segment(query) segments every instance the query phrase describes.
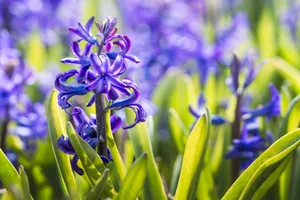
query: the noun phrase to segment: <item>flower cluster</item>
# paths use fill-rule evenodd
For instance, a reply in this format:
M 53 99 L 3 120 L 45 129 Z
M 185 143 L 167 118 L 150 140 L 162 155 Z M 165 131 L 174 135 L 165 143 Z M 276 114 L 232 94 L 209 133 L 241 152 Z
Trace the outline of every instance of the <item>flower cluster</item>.
M 22 139 L 23 149 L 30 154 L 35 148 L 37 139 L 43 139 L 47 133 L 47 125 L 44 107 L 41 102 L 33 102 L 29 96 L 25 92 L 25 88 L 33 84 L 35 80 L 34 73 L 22 58 L 19 51 L 14 46 L 14 42 L 10 35 L 7 31 L 4 30 L 0 32 L 0 77 L 3 84 L 0 85 L 0 119 L 1 131 L 0 135 L 1 147 L 6 152 L 14 153 L 13 151 L 6 147 L 6 138 L 11 135 L 15 135 Z
M 271 96 L 270 100 L 265 104 L 255 109 L 250 109 L 247 103 L 245 98 L 243 101 L 245 90 L 253 81 L 257 73 L 255 66 L 255 59 L 252 53 L 248 55 L 242 63 L 235 55 L 230 66 L 231 72 L 231 76 L 227 80 L 227 84 L 239 102 L 236 107 L 236 111 L 237 113 L 232 128 L 240 127 L 242 123 L 242 134 L 239 134 L 239 138 L 233 137 L 233 146 L 230 152 L 227 153 L 226 158 L 235 158 L 237 157 L 241 159 L 241 164 L 240 168 L 243 170 L 246 168 L 254 161 L 261 151 L 265 150 L 272 142 L 272 133 L 268 129 L 265 133 L 260 131 L 259 117 L 265 117 L 268 121 L 273 117 L 280 115 L 281 108 L 280 103 L 280 95 L 276 87 L 272 84 L 269 85 Z M 240 85 L 240 74 L 245 71 L 245 76 L 244 81 L 242 85 Z M 234 131 L 240 132 L 240 130 L 231 130 Z
M 2 0 L 0 3 L 0 26 L 8 30 L 17 38 L 22 38 L 23 41 L 28 36 L 38 28 L 41 32 L 41 36 L 43 41 L 45 45 L 51 45 L 58 42 L 59 36 L 64 36 L 63 27 L 69 26 L 77 18 L 79 14 L 79 5 L 84 2 L 80 0 L 42 0 Z
M 109 17 L 101 24 L 94 22 L 94 17 L 91 17 L 85 25 L 78 23 L 77 27 L 68 28 L 78 39 L 72 43 L 71 47 L 74 57 L 63 58 L 61 62 L 65 64 L 76 65 L 76 69 L 72 69 L 57 76 L 55 82 L 55 88 L 59 91 L 58 100 L 59 106 L 74 117 L 80 117 L 86 119 L 85 115 L 79 108 L 75 108 L 72 112 L 67 111 L 73 106 L 69 99 L 75 96 L 80 96 L 92 93 L 92 96 L 86 106 L 92 106 L 95 102 L 98 95 L 104 96 L 109 101 L 108 105 L 103 109 L 108 110 L 120 110 L 124 108 L 130 108 L 136 114 L 135 121 L 131 124 L 123 127 L 123 129 L 131 128 L 140 122 L 144 122 L 146 117 L 144 109 L 137 101 L 140 95 L 136 83 L 129 78 L 123 78 L 127 69 L 128 63 L 140 63 L 139 59 L 135 56 L 130 54 L 131 45 L 131 41 L 128 36 L 117 34 L 117 27 L 116 29 L 117 19 Z M 95 148 L 99 141 L 96 136 L 98 132 L 94 132 L 85 137 L 82 132 L 77 130 L 77 132 L 82 138 L 86 140 L 89 145 Z M 57 142 L 62 151 L 71 154 L 75 154 L 74 150 L 66 140 L 61 139 Z M 81 171 L 75 165 L 79 157 L 75 155 L 72 162 L 73 169 L 81 175 Z M 92 33 L 93 24 L 96 24 L 98 32 L 95 34 Z M 85 120 L 85 124 L 95 128 L 96 123 L 91 123 Z M 108 162 L 111 158 L 100 155 L 104 162 Z M 80 43 L 84 43 L 84 49 L 80 49 Z M 116 119 L 115 117 L 112 117 L 112 127 Z M 117 125 L 123 123 L 119 117 Z
M 96 147 L 99 142 L 97 135 L 96 128 L 96 118 L 93 114 L 89 119 L 88 117 L 84 111 L 80 108 L 79 107 L 75 107 L 73 111 L 73 118 L 78 135 L 85 141 L 94 149 L 96 149 Z M 71 162 L 72 167 L 79 175 L 83 175 L 84 171 L 77 165 L 79 158 L 74 149 L 71 143 L 69 138 L 64 139 L 64 136 L 61 136 L 58 140 L 57 142 L 58 148 L 62 151 L 67 154 L 74 155 Z M 112 131 L 112 133 L 116 132 L 119 127 L 121 126 L 122 122 L 120 118 L 116 115 L 112 115 L 110 120 Z M 103 156 L 101 156 L 101 158 L 105 164 L 112 160 L 112 157 L 110 152 L 108 148 L 107 150 L 108 152 L 107 157 Z

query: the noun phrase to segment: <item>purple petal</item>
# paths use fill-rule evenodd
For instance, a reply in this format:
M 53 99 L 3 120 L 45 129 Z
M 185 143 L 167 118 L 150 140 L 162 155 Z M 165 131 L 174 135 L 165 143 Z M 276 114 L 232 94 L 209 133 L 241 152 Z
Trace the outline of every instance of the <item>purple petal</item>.
M 111 88 L 108 93 L 107 96 L 108 94 L 108 99 L 114 101 L 117 99 L 118 99 L 119 96 L 117 92 L 116 91 L 116 90 L 112 89 L 114 88 Z
M 83 169 L 79 168 L 77 164 L 77 163 L 79 159 L 78 155 L 76 154 L 75 154 L 71 161 L 71 165 L 73 170 L 80 175 L 83 175 L 84 173 Z
M 120 88 L 125 87 L 127 86 L 120 80 L 109 74 L 107 74 L 107 76 L 111 82 L 112 84 L 113 85 L 118 87 L 122 87 Z
M 94 44 L 88 43 L 87 43 L 84 50 L 83 55 L 86 55 L 84 56 L 89 57 L 91 53 L 93 45 Z
M 88 107 L 92 106 L 95 102 L 95 96 L 94 94 L 86 105 Z
M 124 55 L 124 58 L 128 59 L 136 63 L 140 63 L 141 62 L 136 56 L 132 55 Z
M 81 65 L 82 63 L 82 61 L 80 59 L 76 58 L 64 58 L 60 60 L 62 61 L 61 62 L 65 64 L 74 64 Z
M 125 40 L 125 44 L 126 44 L 125 48 L 123 52 L 123 54 L 125 54 L 130 51 L 131 47 L 132 46 L 131 41 L 128 36 L 123 36 L 124 40 Z
M 73 121 L 74 119 L 75 126 L 77 126 L 82 123 L 88 123 L 89 121 L 89 119 L 85 112 L 79 107 L 75 107 L 73 110 Z
M 69 139 L 69 138 L 66 139 L 66 141 L 62 135 L 57 141 L 57 147 L 63 152 L 67 154 L 74 155 L 75 153 L 75 152 L 74 148 L 73 148 L 71 143 Z
M 82 53 L 79 46 L 78 42 L 72 42 L 71 49 L 74 55 L 78 58 L 80 58 Z
M 98 88 L 100 83 L 102 79 L 102 77 L 100 77 L 96 79 L 90 83 L 88 85 L 86 88 L 86 90 L 91 91 L 93 91 Z
M 94 53 L 92 53 L 90 57 L 90 61 L 93 68 L 100 76 L 102 73 L 101 68 L 102 64 L 99 57 Z
M 117 115 L 112 115 L 110 119 L 110 121 L 112 133 L 114 133 L 121 127 L 122 123 L 122 122 L 121 118 Z
M 109 89 L 110 91 L 111 85 L 106 76 L 103 77 L 101 77 L 101 82 L 100 80 L 99 85 L 97 89 L 97 93 L 108 93 Z
M 91 34 L 91 32 L 94 20 L 95 17 L 94 16 L 90 18 L 87 22 L 85 28 L 88 33 Z
M 123 61 L 122 56 L 118 55 L 114 61 L 111 67 L 110 66 L 109 72 L 114 75 L 118 74 L 119 71 L 120 73 L 120 70 L 123 64 Z

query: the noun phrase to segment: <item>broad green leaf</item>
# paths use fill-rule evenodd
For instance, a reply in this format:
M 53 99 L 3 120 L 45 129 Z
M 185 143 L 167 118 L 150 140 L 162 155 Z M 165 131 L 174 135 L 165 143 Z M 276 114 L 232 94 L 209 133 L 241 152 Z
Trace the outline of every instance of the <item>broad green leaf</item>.
M 126 174 L 126 170 L 127 171 L 121 156 L 119 152 L 116 144 L 111 130 L 110 119 L 110 110 L 107 110 L 105 113 L 105 127 L 107 140 L 107 144 L 110 149 L 112 156 L 114 160 L 113 164 L 115 165 L 121 182 L 123 180 Z
M 290 151 L 290 152 L 297 148 L 300 144 L 300 129 L 297 129 L 285 135 L 279 139 L 274 143 L 257 158 L 239 177 L 229 189 L 222 199 L 225 200 L 232 200 L 239 199 L 244 189 L 248 183 L 251 178 L 255 173 L 260 166 L 269 159 L 284 152 L 286 150 Z
M 188 132 L 185 126 L 181 120 L 178 114 L 175 109 L 171 108 L 170 107 L 169 114 L 170 112 L 170 117 L 169 121 L 171 132 L 173 138 L 178 151 L 182 154 L 184 150 L 185 144 L 187 140 L 188 134 Z
M 170 192 L 173 196 L 175 194 L 179 179 L 182 163 L 183 156 L 181 155 L 183 154 L 178 154 L 178 155 L 175 161 L 173 168 L 172 176 L 171 181 L 170 188 Z
M 256 171 L 251 177 L 241 195 L 240 199 L 252 199 L 250 198 L 258 199 L 264 195 L 275 183 L 279 178 L 281 174 L 285 169 L 290 159 L 286 159 L 287 157 L 292 158 L 288 155 L 291 155 L 291 152 L 300 144 L 298 141 L 298 144 L 296 143 L 280 153 L 270 158 L 263 163 Z
M 299 126 L 300 116 L 300 95 L 298 95 L 292 100 L 282 121 L 282 124 L 279 133 L 279 137 L 283 135 L 284 133 L 289 132 L 295 129 Z
M 94 200 L 101 199 L 102 194 L 106 184 L 106 182 L 109 176 L 109 171 L 110 170 L 106 169 L 105 170 L 101 176 L 97 181 L 94 186 L 91 190 L 87 195 L 85 198 L 85 200 Z
M 216 192 L 216 188 L 214 182 L 212 173 L 208 165 L 207 165 L 203 167 L 199 181 L 197 191 L 196 190 L 197 199 L 206 200 L 217 200 L 218 198 Z
M 300 95 L 296 96 L 291 102 L 283 119 L 280 131 L 280 136 L 286 132 L 291 131 L 297 128 L 298 128 L 300 120 Z M 291 181 L 293 177 L 295 172 L 292 168 L 295 164 L 297 158 L 295 153 L 292 156 L 293 159 L 291 159 L 286 168 L 284 172 L 280 178 L 280 193 L 281 199 L 287 199 L 289 196 L 292 182 Z
M 60 110 L 58 106 L 57 98 L 58 92 L 55 90 L 53 90 L 50 97 L 49 103 L 47 108 L 48 130 L 49 135 L 50 137 L 51 145 L 56 161 L 62 189 L 63 192 L 67 199 L 68 198 L 75 199 L 79 199 L 79 195 L 77 195 L 77 186 L 73 172 L 71 167 L 70 160 L 69 156 L 58 149 L 57 145 L 57 141 L 62 134 L 67 132 L 62 124 L 62 121 L 60 115 L 59 116 Z
M 283 85 L 281 88 L 280 95 L 281 99 L 280 97 L 281 101 L 281 114 L 282 116 L 286 114 L 289 106 L 290 100 L 291 102 L 291 97 L 289 93 L 288 89 L 286 85 Z
M 262 13 L 262 16 L 259 23 L 258 28 L 258 37 L 260 48 L 262 55 L 263 59 L 264 58 L 270 57 L 275 55 L 277 50 L 276 44 L 274 23 L 270 12 L 268 9 L 264 9 Z
M 156 199 L 165 200 L 167 199 L 164 189 L 163 183 L 158 170 L 157 165 L 156 165 L 148 132 L 148 128 L 146 123 L 139 123 L 134 127 L 128 130 L 129 137 L 132 143 L 136 157 L 138 157 L 144 153 L 142 152 L 146 152 L 148 156 L 147 169 L 147 180 L 149 183 L 149 187 L 144 187 L 144 189 L 148 191 L 152 196 L 153 194 L 152 199 Z M 126 110 L 126 119 L 130 122 L 134 121 L 135 115 L 134 117 L 133 113 L 128 110 Z M 150 115 L 148 118 L 149 119 Z
M 30 193 L 30 189 L 28 179 L 25 171 L 23 166 L 21 165 L 19 168 L 20 178 L 21 184 L 21 188 L 23 196 L 23 200 L 30 200 L 31 198 Z
M 20 186 L 20 177 L 18 173 L 15 168 L 6 156 L 2 150 L 1 148 L 0 150 L 0 177 L 1 181 L 5 188 L 8 188 L 9 185 L 13 185 L 14 184 L 18 186 Z
M 275 58 L 271 60 L 271 63 L 280 74 L 286 79 L 290 81 L 292 86 L 295 91 L 295 92 L 300 93 L 300 86 L 299 82 L 300 78 L 300 74 L 299 70 L 281 58 Z
M 210 149 L 209 155 L 207 152 L 207 159 L 209 163 L 211 172 L 214 175 L 216 175 L 218 171 L 222 161 L 224 158 L 224 148 L 225 150 L 224 139 L 225 139 L 224 134 L 226 134 L 226 125 L 222 125 L 224 126 L 216 127 L 212 127 L 211 136 L 211 141 L 210 148 L 207 149 Z
M 201 172 L 201 170 L 203 167 L 206 150 L 208 144 L 210 127 L 210 117 L 208 109 L 205 115 L 198 119 L 187 141 L 184 153 L 182 166 L 178 185 L 175 196 L 175 200 L 187 199 L 194 199 Z
M 135 162 L 129 169 L 128 172 L 125 177 L 124 181 L 122 182 L 120 190 L 116 198 L 116 200 L 124 200 L 122 199 L 131 200 L 135 200 L 138 196 L 143 187 L 147 172 L 147 153 L 143 153 Z
M 96 184 L 100 177 L 101 177 L 101 173 L 104 173 L 105 169 L 105 167 L 101 159 L 95 151 L 77 134 L 75 132 L 70 122 L 68 122 L 67 128 L 67 132 L 71 142 L 78 156 L 79 157 L 85 172 L 92 183 L 92 184 Z M 109 181 L 105 186 L 104 192 L 102 197 L 112 197 L 114 194 L 114 190 L 112 185 Z

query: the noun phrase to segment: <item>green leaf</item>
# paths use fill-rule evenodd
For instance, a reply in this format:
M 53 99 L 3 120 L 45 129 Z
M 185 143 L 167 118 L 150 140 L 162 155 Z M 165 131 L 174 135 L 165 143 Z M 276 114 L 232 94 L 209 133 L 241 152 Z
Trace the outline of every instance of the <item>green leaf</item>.
M 209 138 L 210 124 L 210 116 L 207 108 L 206 114 L 199 118 L 194 127 L 187 141 L 184 153 L 182 166 L 178 185 L 175 196 L 175 200 L 187 199 L 194 199 L 195 197 L 197 186 L 198 185 L 202 167 L 203 167 L 205 155 L 208 143 Z
M 292 100 L 287 109 L 287 111 L 282 121 L 282 124 L 279 133 L 279 137 L 280 137 L 285 133 L 293 130 L 297 128 L 299 124 L 300 118 L 300 95 L 298 95 Z
M 280 95 L 281 99 L 280 97 L 281 101 L 281 114 L 282 116 L 285 115 L 288 109 L 289 104 L 291 100 L 291 96 L 288 90 L 288 87 L 286 85 L 282 85 L 281 88 Z
M 297 129 L 285 135 L 279 139 L 274 143 L 257 158 L 240 176 L 229 189 L 222 199 L 225 200 L 232 200 L 239 199 L 242 193 L 246 186 L 259 168 L 260 167 L 268 160 L 273 157 L 276 158 L 275 156 L 283 154 L 287 156 L 286 153 L 294 151 L 300 144 L 300 129 Z
M 58 106 L 57 98 L 58 92 L 54 89 L 51 94 L 47 110 L 48 128 L 48 132 L 50 137 L 51 145 L 56 161 L 61 184 L 62 190 L 66 198 L 77 199 L 81 198 L 77 193 L 78 190 L 74 175 L 71 167 L 70 160 L 69 156 L 64 153 L 58 149 L 57 145 L 57 141 L 62 134 L 67 132 L 63 126 L 61 118 L 59 114 L 60 110 Z
M 146 123 L 139 123 L 134 127 L 128 130 L 129 137 L 132 143 L 134 150 L 136 158 L 144 153 L 142 152 L 146 152 L 148 156 L 147 169 L 147 180 L 149 183 L 149 187 L 144 187 L 145 190 L 150 191 L 150 192 L 152 196 L 153 194 L 152 199 L 166 200 L 167 198 L 164 189 L 163 183 L 158 170 L 157 165 L 156 165 L 148 132 L 148 128 Z M 131 122 L 133 121 L 135 117 L 132 112 L 126 110 L 126 119 Z M 148 120 L 150 116 L 149 116 L 147 120 Z
M 106 182 L 109 176 L 109 169 L 105 169 L 105 170 L 101 176 L 95 184 L 93 188 L 91 190 L 87 195 L 85 198 L 85 200 L 94 200 L 101 199 L 104 188 L 105 188 Z
M 0 151 L 0 177 L 1 181 L 5 188 L 8 188 L 9 185 L 13 185 L 14 184 L 18 186 L 20 186 L 20 177 L 14 166 L 12 164 L 3 152 L 1 148 Z
M 258 37 L 260 48 L 262 55 L 263 58 L 270 57 L 275 55 L 277 50 L 276 43 L 275 32 L 275 28 L 270 11 L 268 9 L 264 9 L 262 13 L 262 15 L 260 21 L 258 25 Z
M 175 194 L 179 179 L 182 163 L 183 156 L 181 155 L 183 154 L 178 154 L 178 155 L 175 161 L 173 168 L 172 176 L 171 181 L 170 188 L 170 192 L 173 196 Z
M 70 139 L 71 143 L 75 150 L 81 162 L 85 172 L 92 183 L 92 184 L 96 184 L 101 176 L 101 173 L 104 173 L 105 169 L 105 167 L 101 159 L 95 151 L 77 134 L 76 134 L 72 125 L 69 121 L 67 127 L 67 132 Z M 105 185 L 105 189 L 102 197 L 113 197 L 114 193 L 113 185 L 109 182 Z M 91 154 L 93 154 L 91 159 L 90 153 Z M 94 164 L 97 163 L 97 165 Z
M 240 199 L 260 199 L 276 182 L 279 178 L 282 173 L 285 169 L 291 157 L 291 152 L 296 148 L 292 146 L 282 152 L 274 156 L 263 163 L 256 171 L 248 182 L 246 186 L 241 195 Z
M 178 151 L 182 154 L 184 150 L 185 145 L 188 137 L 188 132 L 185 126 L 181 120 L 178 114 L 175 109 L 171 108 L 170 108 L 169 112 L 170 114 L 169 125 L 170 123 L 171 133 Z
M 298 69 L 281 58 L 275 58 L 271 60 L 271 63 L 280 74 L 286 79 L 290 81 L 292 86 L 295 91 L 295 92 L 300 93 L 300 87 L 299 83 L 300 77 L 300 73 Z
M 138 196 L 144 184 L 147 172 L 147 153 L 143 153 L 135 162 L 129 169 L 127 174 L 125 177 L 124 181 L 122 182 L 120 190 L 116 198 L 116 200 L 124 200 L 122 199 L 131 200 L 135 200 Z
M 21 184 L 21 188 L 23 196 L 23 200 L 30 200 L 31 198 L 30 193 L 30 189 L 28 180 L 27 175 L 25 171 L 23 166 L 21 164 L 19 168 L 19 169 Z
M 113 164 L 115 165 L 121 182 L 123 180 L 126 174 L 126 170 L 127 172 L 125 165 L 119 152 L 116 144 L 111 130 L 110 119 L 110 110 L 107 110 L 105 113 L 105 127 L 107 139 L 107 143 L 109 148 L 110 148 L 111 153 L 114 160 Z

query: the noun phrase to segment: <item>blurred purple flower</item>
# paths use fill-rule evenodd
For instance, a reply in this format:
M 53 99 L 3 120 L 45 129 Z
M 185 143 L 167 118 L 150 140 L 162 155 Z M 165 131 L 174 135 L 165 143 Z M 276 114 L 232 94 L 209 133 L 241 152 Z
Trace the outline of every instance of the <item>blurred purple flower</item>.
M 240 169 L 243 170 L 247 168 L 258 156 L 260 152 L 265 150 L 272 141 L 271 142 L 270 137 L 264 138 L 258 135 L 252 135 L 252 137 L 249 133 L 249 130 L 246 125 L 244 125 L 242 135 L 239 139 L 234 139 L 232 143 L 233 144 L 233 148 L 226 154 L 226 158 L 240 158 L 241 160 L 241 164 Z
M 261 106 L 256 109 L 250 110 L 245 111 L 244 116 L 242 116 L 246 119 L 253 118 L 260 116 L 263 116 L 267 118 L 267 119 L 271 119 L 273 116 L 277 116 L 280 115 L 281 111 L 280 97 L 280 93 L 279 92 L 273 84 L 270 84 L 269 87 L 271 95 L 271 98 L 269 102 Z

